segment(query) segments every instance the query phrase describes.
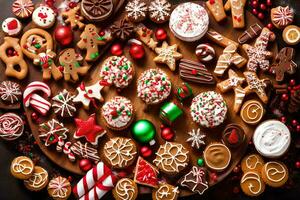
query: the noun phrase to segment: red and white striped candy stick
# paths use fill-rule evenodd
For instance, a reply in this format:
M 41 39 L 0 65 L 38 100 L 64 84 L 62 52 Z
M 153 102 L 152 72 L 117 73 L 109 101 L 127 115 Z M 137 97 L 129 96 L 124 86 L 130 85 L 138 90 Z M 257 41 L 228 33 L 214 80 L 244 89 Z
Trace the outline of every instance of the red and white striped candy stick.
M 76 158 L 75 157 L 75 156 L 71 150 L 70 147 L 72 145 L 70 141 L 69 141 L 65 143 L 63 148 L 63 152 L 68 155 L 68 159 L 73 162 L 73 160 L 74 162 Z
M 115 175 L 111 174 L 104 179 L 105 180 L 99 181 L 97 182 L 94 188 L 89 191 L 88 194 L 86 194 L 78 200 L 98 200 L 102 198 L 106 193 L 114 188 L 116 181 L 117 183 L 117 178 Z
M 23 97 L 23 102 L 26 107 L 32 106 L 33 108 L 41 114 L 44 115 L 46 115 L 51 106 L 50 102 L 45 99 L 36 93 L 36 92 L 41 91 L 45 94 L 46 97 L 50 97 L 51 93 L 51 91 L 48 85 L 42 82 L 38 81 L 34 81 L 27 85 L 26 89 L 24 90 Z
M 73 189 L 73 192 L 75 196 L 79 198 L 85 195 L 86 194 L 88 194 L 89 190 L 93 188 L 99 180 L 100 182 L 102 181 L 112 174 L 112 173 L 111 169 L 106 166 L 103 162 L 99 162 L 95 167 L 88 171 L 84 177 L 77 183 Z

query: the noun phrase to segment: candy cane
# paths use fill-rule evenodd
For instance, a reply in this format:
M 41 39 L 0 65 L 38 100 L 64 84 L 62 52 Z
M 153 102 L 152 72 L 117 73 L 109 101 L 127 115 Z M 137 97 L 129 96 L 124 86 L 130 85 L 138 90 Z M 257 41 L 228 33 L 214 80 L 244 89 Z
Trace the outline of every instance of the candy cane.
M 94 188 L 89 191 L 89 192 L 79 199 L 80 200 L 98 200 L 102 198 L 107 192 L 113 189 L 115 184 L 117 181 L 117 177 L 114 175 L 109 175 L 107 178 L 102 181 L 97 182 Z
M 71 150 L 70 148 L 72 144 L 71 143 L 70 141 L 69 141 L 65 143 L 61 136 L 60 137 L 59 135 L 57 144 L 56 149 L 58 152 L 62 152 L 67 155 L 69 160 L 73 162 L 74 160 L 75 162 L 76 158 L 74 154 Z
M 32 106 L 33 108 L 41 114 L 44 115 L 46 115 L 49 110 L 51 107 L 51 103 L 39 95 L 34 92 L 42 91 L 47 97 L 50 97 L 51 93 L 51 91 L 48 85 L 42 82 L 38 81 L 34 81 L 27 86 L 23 94 L 23 102 L 26 107 Z
M 99 162 L 95 167 L 88 171 L 84 177 L 74 186 L 73 191 L 74 195 L 79 198 L 89 193 L 89 190 L 94 187 L 97 182 L 101 182 L 107 178 L 107 177 L 112 175 L 112 171 L 102 162 Z

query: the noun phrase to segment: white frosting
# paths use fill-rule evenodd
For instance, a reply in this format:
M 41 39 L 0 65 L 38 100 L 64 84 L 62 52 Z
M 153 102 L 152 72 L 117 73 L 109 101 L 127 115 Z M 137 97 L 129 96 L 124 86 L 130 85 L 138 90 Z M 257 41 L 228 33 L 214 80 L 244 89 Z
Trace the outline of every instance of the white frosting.
M 286 125 L 279 121 L 275 120 L 269 120 L 260 124 L 256 129 L 254 133 L 253 140 L 256 150 L 262 155 L 266 157 L 272 158 L 276 158 L 282 156 L 287 150 L 290 144 L 291 140 L 291 135 L 289 130 L 286 126 Z
M 183 40 L 188 41 L 194 41 L 199 39 L 207 32 L 209 23 L 209 18 L 206 10 L 201 6 L 197 4 L 189 2 L 181 4 L 174 9 L 170 17 L 170 21 L 169 26 L 172 31 L 175 35 L 177 37 Z
M 2 30 L 10 36 L 16 35 L 21 32 L 22 26 L 20 22 L 18 19 L 13 17 L 8 17 L 10 18 L 5 19 L 2 24 Z
M 43 28 L 49 28 L 54 25 L 55 21 L 55 13 L 52 8 L 51 8 L 47 6 L 38 6 L 34 11 L 32 15 L 32 20 L 38 27 Z

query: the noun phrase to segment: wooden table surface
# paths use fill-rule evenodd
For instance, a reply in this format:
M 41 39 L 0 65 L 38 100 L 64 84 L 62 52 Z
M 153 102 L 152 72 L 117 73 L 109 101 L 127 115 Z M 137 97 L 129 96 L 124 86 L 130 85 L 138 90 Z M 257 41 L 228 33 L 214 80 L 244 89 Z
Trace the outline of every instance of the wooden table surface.
M 0 148 L 1 161 L 0 162 L 0 200 L 19 199 L 49 199 L 46 189 L 38 193 L 34 193 L 27 191 L 24 187 L 21 182 L 13 178 L 9 173 L 9 166 L 11 161 L 17 154 L 14 147 L 9 146 L 9 144 L 1 141 Z M 243 194 L 235 195 L 232 192 L 232 187 L 226 184 L 227 180 L 225 180 L 219 184 L 206 193 L 201 199 L 248 199 Z M 295 199 L 297 192 L 299 195 L 300 186 L 294 190 L 270 190 L 269 188 L 261 198 L 262 199 Z M 12 0 L 0 0 L 1 7 L 6 9 L 1 9 L 0 21 L 2 21 L 5 17 L 12 16 L 10 9 Z M 273 3 L 281 3 L 277 5 L 286 5 L 282 2 L 286 2 L 293 7 L 296 11 L 298 24 L 299 24 L 299 16 L 297 12 L 300 12 L 300 4 L 296 5 L 297 0 L 291 1 L 293 0 L 282 1 L 284 0 L 278 0 Z M 66 173 L 59 168 L 55 166 L 45 158 L 43 158 L 43 162 L 44 162 L 51 167 L 58 170 L 62 173 Z M 277 40 L 279 44 L 279 50 L 282 46 L 283 43 L 279 35 L 279 40 Z M 300 57 L 297 55 L 297 62 L 300 66 Z M 182 2 L 184 1 L 171 1 L 175 3 Z M 111 199 L 112 197 L 108 196 L 104 199 Z M 197 199 L 200 197 L 196 195 L 193 199 Z M 68 173 L 65 174 L 68 175 Z

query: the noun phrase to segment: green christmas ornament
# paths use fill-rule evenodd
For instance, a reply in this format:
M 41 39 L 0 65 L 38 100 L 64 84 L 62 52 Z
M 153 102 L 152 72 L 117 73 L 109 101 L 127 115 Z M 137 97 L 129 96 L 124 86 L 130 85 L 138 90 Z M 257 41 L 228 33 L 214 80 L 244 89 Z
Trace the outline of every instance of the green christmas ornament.
M 156 130 L 154 125 L 150 121 L 146 120 L 142 119 L 144 120 L 139 120 L 134 123 L 131 130 L 132 134 L 134 139 L 141 143 L 150 143 L 150 145 L 153 145 L 155 143 L 154 138 L 156 134 Z

